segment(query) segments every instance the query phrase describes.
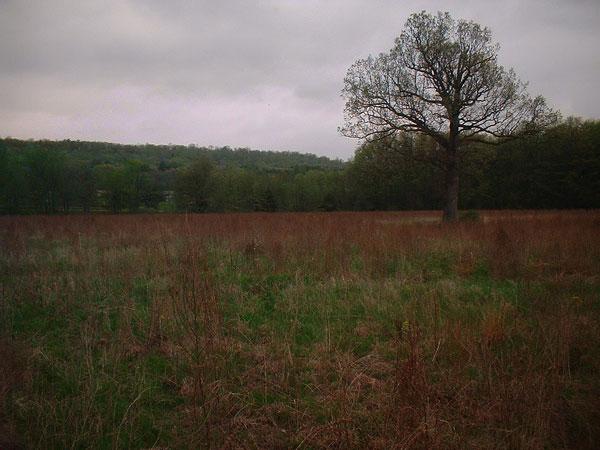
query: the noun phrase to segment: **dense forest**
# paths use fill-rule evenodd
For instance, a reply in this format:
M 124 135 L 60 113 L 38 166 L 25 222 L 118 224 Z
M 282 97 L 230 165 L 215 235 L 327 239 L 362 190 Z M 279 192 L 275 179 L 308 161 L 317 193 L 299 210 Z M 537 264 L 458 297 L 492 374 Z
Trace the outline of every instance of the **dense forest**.
M 127 145 L 74 141 L 24 141 L 10 138 L 0 139 L 0 212 L 7 214 L 90 212 L 186 211 L 195 212 L 228 211 L 405 210 L 441 208 L 443 197 L 443 177 L 439 150 L 433 142 L 420 135 L 405 135 L 398 138 L 365 143 L 358 148 L 353 159 L 347 163 L 313 155 L 284 152 L 266 152 L 244 149 L 165 145 Z M 467 149 L 461 165 L 460 205 L 461 209 L 540 208 L 600 208 L 600 122 L 570 118 L 538 135 L 495 145 L 476 144 Z

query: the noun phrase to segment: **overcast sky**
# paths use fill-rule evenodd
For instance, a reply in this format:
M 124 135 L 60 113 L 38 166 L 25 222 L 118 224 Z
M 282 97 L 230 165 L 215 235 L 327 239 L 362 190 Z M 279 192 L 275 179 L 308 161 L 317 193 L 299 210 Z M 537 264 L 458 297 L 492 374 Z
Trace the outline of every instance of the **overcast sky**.
M 423 9 L 431 12 L 448 11 L 456 18 L 472 19 L 491 28 L 495 40 L 501 44 L 500 63 L 515 70 L 522 79 L 528 81 L 531 94 L 540 94 L 564 114 L 600 119 L 600 0 L 415 1 L 407 0 L 255 0 L 209 1 L 159 0 L 99 1 L 83 0 L 0 0 L 0 137 L 98 140 L 125 143 L 171 143 L 242 147 L 307 152 L 346 159 L 352 155 L 358 142 L 339 135 L 336 128 L 342 124 L 343 101 L 339 96 L 346 70 L 355 60 L 390 49 L 409 15 Z

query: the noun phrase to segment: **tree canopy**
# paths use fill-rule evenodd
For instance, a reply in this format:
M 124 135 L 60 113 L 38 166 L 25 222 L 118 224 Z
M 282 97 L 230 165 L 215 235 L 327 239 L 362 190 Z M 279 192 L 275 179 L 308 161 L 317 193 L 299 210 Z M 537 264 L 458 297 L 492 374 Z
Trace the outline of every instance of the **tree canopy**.
M 304 166 L 305 158 L 295 154 L 266 155 L 266 160 L 257 152 L 208 150 L 201 152 L 191 148 L 171 149 L 163 147 L 136 148 L 115 144 L 69 141 L 20 141 L 13 139 L 0 139 L 0 213 L 26 213 L 182 211 L 274 211 L 388 210 L 438 209 L 444 205 L 444 171 L 443 150 L 436 141 L 422 133 L 401 133 L 395 136 L 364 143 L 358 148 L 352 161 L 345 163 L 329 161 L 321 166 Z M 460 189 L 461 206 L 467 209 L 535 208 L 600 208 L 600 122 L 570 118 L 541 132 L 493 146 L 474 142 L 461 150 Z M 222 156 L 240 157 L 238 164 L 225 165 Z M 196 164 L 205 156 L 211 163 Z M 269 161 L 278 164 L 265 167 Z M 196 170 L 209 166 L 210 170 Z
M 494 43 L 489 29 L 471 21 L 455 20 L 447 13 L 429 14 L 423 11 L 412 15 L 407 21 L 404 29 L 389 52 L 359 60 L 350 67 L 345 78 L 342 94 L 346 100 L 345 111 L 345 123 L 341 130 L 344 135 L 362 139 L 380 138 L 410 132 L 424 134 L 432 138 L 444 151 L 440 159 L 444 164 L 446 193 L 445 218 L 451 220 L 457 218 L 458 196 L 458 178 L 461 147 L 474 142 L 497 143 L 513 137 L 538 131 L 556 120 L 557 115 L 549 109 L 543 97 L 532 97 L 527 93 L 526 84 L 520 81 L 512 69 L 507 70 L 497 62 L 498 44 Z

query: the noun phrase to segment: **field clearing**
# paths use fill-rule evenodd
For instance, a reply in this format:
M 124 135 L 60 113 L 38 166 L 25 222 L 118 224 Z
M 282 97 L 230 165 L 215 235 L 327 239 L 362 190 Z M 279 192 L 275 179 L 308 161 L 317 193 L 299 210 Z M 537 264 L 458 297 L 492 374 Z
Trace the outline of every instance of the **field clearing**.
M 226 214 L 182 215 L 93 215 L 0 217 L 0 448 L 396 448 L 413 449 L 440 448 L 595 448 L 600 436 L 600 211 L 486 211 L 456 224 L 440 225 L 440 212 L 422 212 Z

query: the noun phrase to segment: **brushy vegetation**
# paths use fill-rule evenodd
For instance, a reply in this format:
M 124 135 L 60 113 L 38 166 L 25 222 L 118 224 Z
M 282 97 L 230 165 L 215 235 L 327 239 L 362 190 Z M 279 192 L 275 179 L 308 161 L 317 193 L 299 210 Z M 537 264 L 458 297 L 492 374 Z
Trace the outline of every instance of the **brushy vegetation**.
M 408 134 L 361 144 L 352 161 L 345 163 L 311 155 L 252 151 L 245 149 L 213 149 L 177 146 L 128 146 L 116 144 L 72 141 L 23 141 L 0 138 L 0 213 L 19 214 L 70 212 L 287 212 L 332 211 L 432 210 L 441 208 L 445 200 L 443 156 L 435 142 L 421 135 Z M 570 119 L 537 135 L 506 142 L 497 146 L 474 144 L 465 149 L 460 166 L 460 205 L 466 209 L 600 209 L 600 121 Z
M 482 212 L 459 223 L 441 226 L 438 213 L 367 213 L 1 217 L 0 392 L 0 448 L 480 448 L 593 448 L 600 437 L 600 213 L 596 212 Z

